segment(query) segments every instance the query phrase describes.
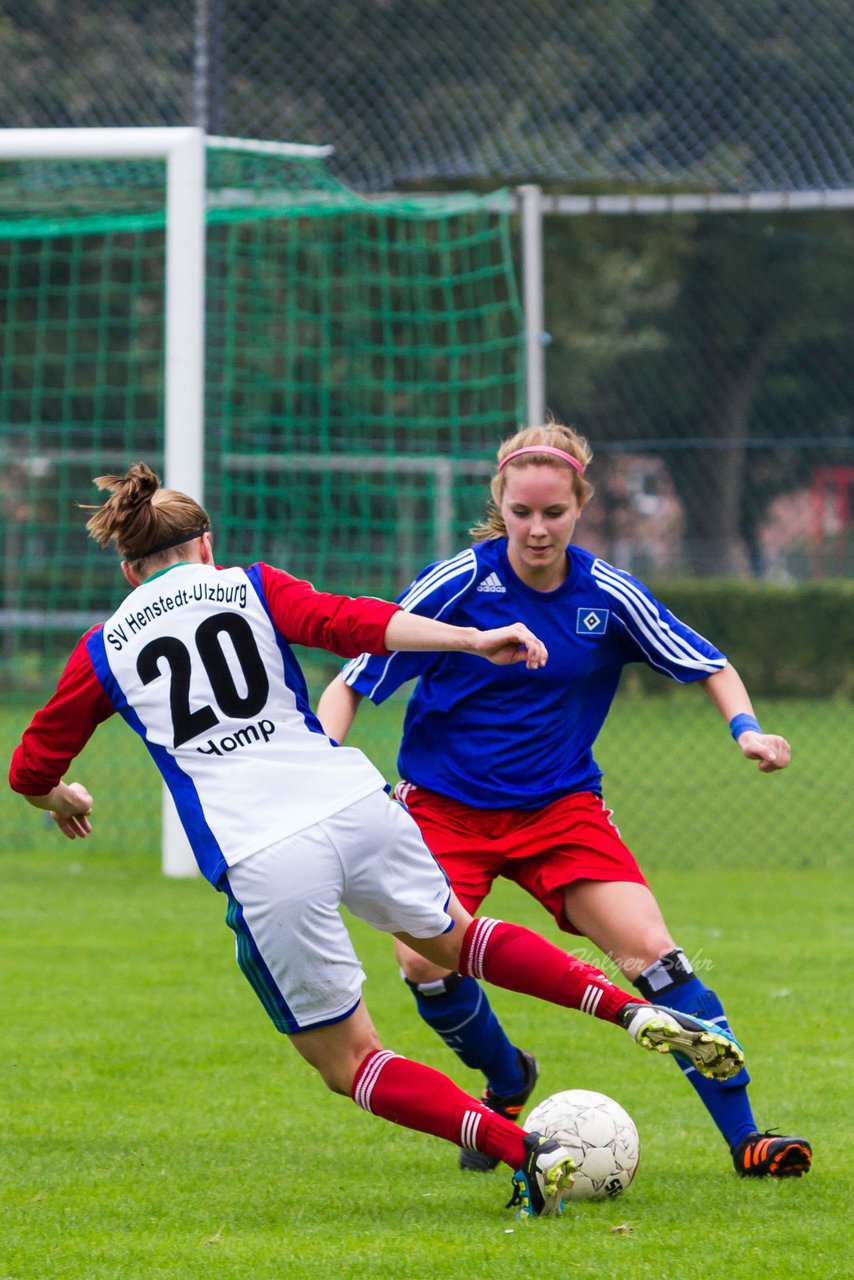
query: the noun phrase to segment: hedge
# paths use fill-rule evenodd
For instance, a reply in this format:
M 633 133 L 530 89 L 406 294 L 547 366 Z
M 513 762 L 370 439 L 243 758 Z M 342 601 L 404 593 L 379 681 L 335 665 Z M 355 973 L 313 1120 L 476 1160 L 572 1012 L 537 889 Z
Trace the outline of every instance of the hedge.
M 751 693 L 759 696 L 853 697 L 854 693 L 854 582 L 838 580 L 789 585 L 759 583 L 747 580 L 699 579 L 650 583 L 650 588 L 674 614 L 718 646 L 738 669 Z M 639 679 L 645 689 L 665 688 L 671 683 L 640 667 L 628 670 L 643 672 Z

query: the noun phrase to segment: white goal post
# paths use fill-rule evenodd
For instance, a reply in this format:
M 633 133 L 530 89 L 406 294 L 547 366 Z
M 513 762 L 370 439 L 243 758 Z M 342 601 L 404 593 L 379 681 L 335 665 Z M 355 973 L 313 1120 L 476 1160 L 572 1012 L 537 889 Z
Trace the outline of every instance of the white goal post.
M 182 489 L 203 503 L 204 455 L 203 412 L 204 390 L 205 133 L 196 127 L 164 128 L 23 129 L 0 130 L 0 160 L 163 159 L 166 167 L 166 264 L 164 480 L 169 487 Z M 168 791 L 164 787 L 162 813 L 162 870 L 167 876 L 185 877 L 197 875 L 196 863 Z

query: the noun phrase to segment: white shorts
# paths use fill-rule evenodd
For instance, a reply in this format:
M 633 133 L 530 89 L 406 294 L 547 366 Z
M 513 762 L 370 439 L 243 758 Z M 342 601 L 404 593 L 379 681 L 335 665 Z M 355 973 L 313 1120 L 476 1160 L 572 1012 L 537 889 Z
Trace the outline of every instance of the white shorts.
M 341 905 L 379 930 L 429 938 L 447 932 L 454 924 L 448 912 L 450 884 L 424 842 L 417 825 L 401 806 L 380 790 L 320 822 L 231 866 L 218 885 L 230 897 L 225 920 L 235 933 L 237 961 L 278 1030 L 291 1033 L 344 1020 L 358 1007 L 365 976 L 339 911 Z

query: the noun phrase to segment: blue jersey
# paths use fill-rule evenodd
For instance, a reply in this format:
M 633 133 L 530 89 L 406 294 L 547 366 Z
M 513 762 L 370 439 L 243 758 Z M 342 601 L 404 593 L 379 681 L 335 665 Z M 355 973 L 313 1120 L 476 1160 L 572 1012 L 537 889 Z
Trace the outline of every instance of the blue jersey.
M 484 541 L 424 570 L 398 600 L 404 609 L 456 625 L 488 629 L 522 621 L 548 646 L 547 666 L 531 672 L 522 664 L 500 667 L 472 654 L 396 652 L 386 657 L 363 655 L 350 661 L 341 673 L 349 686 L 378 704 L 407 681 L 418 678 L 407 709 L 398 763 L 401 778 L 472 806 L 482 808 L 537 808 L 574 791 L 600 791 L 601 773 L 593 757 L 593 745 L 607 715 L 626 663 L 642 662 L 683 684 L 707 677 L 727 665 L 725 655 L 669 612 L 639 581 L 575 545 L 567 549 L 568 577 L 555 591 L 540 592 L 524 584 L 510 567 L 506 538 Z

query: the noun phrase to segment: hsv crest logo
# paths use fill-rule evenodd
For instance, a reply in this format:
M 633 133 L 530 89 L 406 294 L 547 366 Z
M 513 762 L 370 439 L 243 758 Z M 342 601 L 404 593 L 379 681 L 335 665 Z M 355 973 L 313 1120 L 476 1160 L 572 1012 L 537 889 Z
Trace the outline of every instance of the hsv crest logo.
M 580 607 L 577 612 L 577 618 L 576 633 L 581 635 L 600 636 L 606 633 L 607 623 L 610 611 L 606 609 L 587 607 Z

